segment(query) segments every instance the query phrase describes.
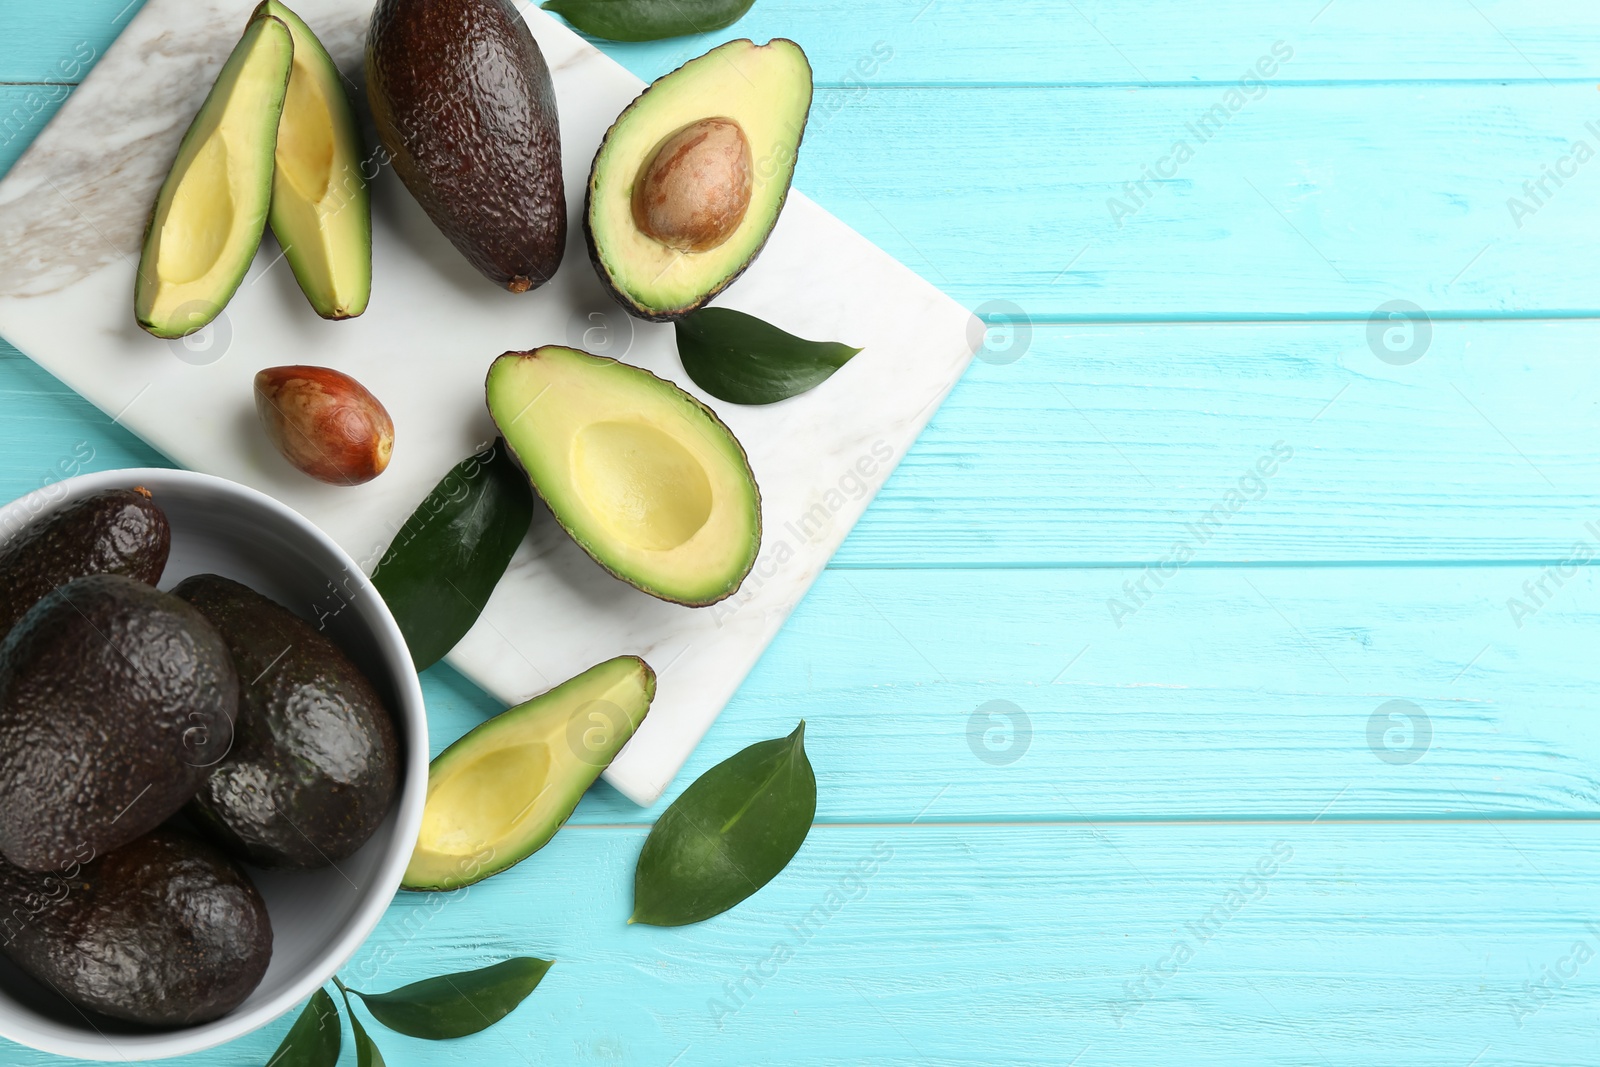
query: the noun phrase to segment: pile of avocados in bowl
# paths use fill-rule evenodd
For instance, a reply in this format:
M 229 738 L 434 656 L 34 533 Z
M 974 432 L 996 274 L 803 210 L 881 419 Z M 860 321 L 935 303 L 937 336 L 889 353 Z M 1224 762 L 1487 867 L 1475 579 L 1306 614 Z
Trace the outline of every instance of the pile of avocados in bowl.
M 195 1052 L 245 1034 L 292 1008 L 330 976 L 372 930 L 399 884 L 420 823 L 426 780 L 426 724 L 416 675 L 394 619 L 353 561 L 305 519 L 266 496 L 222 479 L 182 471 L 140 470 L 87 475 L 48 487 L 0 509 L 0 1035 L 46 1051 L 94 1059 L 141 1059 Z

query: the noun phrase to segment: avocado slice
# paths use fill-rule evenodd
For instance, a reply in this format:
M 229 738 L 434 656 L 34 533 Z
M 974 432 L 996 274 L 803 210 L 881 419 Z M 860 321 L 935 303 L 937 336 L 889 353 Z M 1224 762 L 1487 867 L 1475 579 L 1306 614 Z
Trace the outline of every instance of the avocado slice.
M 301 288 L 318 314 L 330 320 L 357 317 L 367 308 L 371 289 L 371 216 L 367 182 L 362 172 L 364 148 L 358 122 L 339 70 L 307 24 L 278 0 L 265 0 L 256 9 L 256 17 L 276 17 L 287 26 L 293 39 L 293 64 L 277 136 L 273 185 L 269 223 Z
M 222 637 L 197 610 L 180 599 L 123 575 L 99 574 L 76 579 L 55 590 L 27 612 L 0 644 L 0 854 L 17 866 L 42 872 L 115 849 L 146 833 L 177 812 L 198 790 L 210 762 L 231 745 L 240 683 Z
M 74 579 L 96 573 L 119 573 L 153 586 L 159 581 L 169 554 L 171 533 L 167 518 L 144 488 L 106 490 L 85 498 L 26 527 L 0 550 L 0 639 L 35 604 L 54 589 Z
M 285 23 L 271 16 L 251 20 L 185 135 L 175 161 L 158 194 L 146 231 L 135 285 L 135 307 L 138 324 L 157 337 L 176 338 L 196 331 L 215 319 L 237 289 L 257 252 L 269 211 L 274 173 L 274 152 L 293 59 L 293 38 Z
M 405 889 L 448 890 L 468 885 L 514 866 L 545 845 L 575 809 L 583 793 L 605 769 L 645 718 L 656 689 L 656 675 L 642 659 L 625 655 L 597 665 L 554 688 L 487 721 L 458 740 L 432 761 L 419 840 L 402 882 Z
M 546 346 L 531 352 L 504 354 L 490 368 L 487 384 L 488 408 L 514 455 L 559 523 L 588 554 L 615 576 L 658 598 L 689 606 L 707 606 L 732 595 L 750 571 L 761 543 L 760 495 L 743 448 L 714 412 L 677 386 L 638 368 L 562 346 Z
M 587 189 L 585 233 L 592 262 L 606 288 L 630 313 L 656 322 L 680 318 L 702 306 L 733 282 L 758 255 L 777 221 L 790 186 L 812 99 L 812 70 L 801 47 L 781 37 L 759 47 L 747 38 L 726 43 L 653 82 L 619 117 L 607 133 L 593 163 Z
M 390 810 L 398 787 L 400 755 L 391 715 L 366 677 L 337 645 L 296 614 L 244 585 L 218 575 L 197 575 L 180 582 L 172 594 L 191 604 L 216 627 L 232 656 L 242 686 L 232 748 L 206 763 L 211 771 L 186 810 L 202 830 L 234 857 L 262 868 L 322 868 L 350 856 L 370 838 Z
M 553 278 L 565 253 L 567 219 L 557 102 L 550 70 L 519 8 L 512 0 L 378 0 L 371 17 L 365 56 L 367 92 L 377 133 L 392 159 L 394 170 L 436 226 L 481 274 L 512 293 L 529 292 Z
M 102 856 L 86 852 L 51 873 L 29 872 L 0 860 L 0 913 L 6 916 L 0 949 L 21 968 L 82 1009 L 146 1025 L 168 1027 L 191 1025 L 220 1017 L 246 999 L 264 977 L 272 952 L 272 929 L 264 901 L 243 870 L 212 847 L 187 834 L 164 827 Z

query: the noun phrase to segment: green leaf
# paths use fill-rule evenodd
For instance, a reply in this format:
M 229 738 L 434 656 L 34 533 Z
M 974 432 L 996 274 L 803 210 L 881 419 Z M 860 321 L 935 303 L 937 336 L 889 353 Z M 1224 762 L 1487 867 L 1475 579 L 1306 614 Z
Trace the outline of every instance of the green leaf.
M 798 338 L 753 316 L 723 308 L 704 308 L 676 322 L 678 349 L 684 368 L 697 385 L 717 398 L 738 404 L 769 404 L 803 393 L 821 383 L 862 350 L 835 342 L 814 342 Z
M 325 990 L 319 989 L 311 998 L 268 1063 L 268 1067 L 334 1067 L 338 1059 L 341 1045 L 341 1033 L 338 1010 L 334 1001 Z
M 638 862 L 635 878 L 635 911 L 629 921 L 661 926 L 687 925 L 720 914 L 747 898 L 778 874 L 797 852 L 811 828 L 816 806 L 816 780 L 803 746 L 804 720 L 789 737 L 754 744 L 702 774 L 667 810 L 649 833 Z
M 379 1049 L 363 1027 L 352 1010 L 350 1015 L 357 1053 L 357 1067 L 386 1067 L 386 1063 Z
M 593 36 L 615 41 L 639 42 L 721 30 L 734 23 L 750 9 L 755 0 L 547 0 L 541 8 L 563 15 L 576 29 Z
M 349 990 L 361 998 L 375 1019 L 388 1028 L 411 1037 L 440 1040 L 463 1037 L 486 1029 L 514 1010 L 539 983 L 555 961 L 520 956 L 486 968 L 424 980 L 387 993 L 373 994 Z
M 405 523 L 382 558 L 372 580 L 398 622 L 419 672 L 446 655 L 474 624 L 532 522 L 533 508 L 531 486 L 500 439 L 488 449 L 461 462 L 447 474 Z
M 350 1018 L 357 1052 L 357 1067 L 386 1067 L 386 1063 L 379 1049 L 370 1037 L 354 1011 L 350 1001 L 350 991 L 336 975 L 333 980 L 340 991 Z

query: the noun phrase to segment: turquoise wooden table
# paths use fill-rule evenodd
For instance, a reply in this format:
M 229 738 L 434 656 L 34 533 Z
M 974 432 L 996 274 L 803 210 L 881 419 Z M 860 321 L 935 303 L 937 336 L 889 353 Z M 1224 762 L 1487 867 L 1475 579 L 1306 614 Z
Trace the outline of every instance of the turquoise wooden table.
M 1600 557 L 1600 11 L 1591 3 L 1512 0 L 1143 0 L 761 0 L 736 32 L 800 40 L 818 71 L 818 98 L 796 185 L 991 323 L 987 347 L 667 795 L 747 743 L 787 733 L 802 715 L 821 790 L 815 830 L 787 872 L 734 912 L 683 930 L 627 928 L 633 862 L 654 816 L 597 787 L 551 846 L 513 872 L 448 896 L 401 896 L 345 977 L 376 989 L 525 952 L 560 960 L 539 990 L 508 1021 L 471 1039 L 439 1045 L 385 1036 L 389 1064 L 698 1064 L 1593 1065 L 1600 1062 Z M 0 167 L 14 161 L 141 0 L 0 1 Z M 164 461 L 11 349 L 0 350 L 0 498 L 22 494 L 69 465 L 96 470 Z M 423 676 L 436 748 L 501 709 L 443 666 Z M 647 79 L 708 46 L 696 38 L 606 50 Z M 286 1019 L 195 1064 L 263 1064 L 289 1025 Z M 0 1063 L 43 1064 L 50 1058 L 6 1045 Z

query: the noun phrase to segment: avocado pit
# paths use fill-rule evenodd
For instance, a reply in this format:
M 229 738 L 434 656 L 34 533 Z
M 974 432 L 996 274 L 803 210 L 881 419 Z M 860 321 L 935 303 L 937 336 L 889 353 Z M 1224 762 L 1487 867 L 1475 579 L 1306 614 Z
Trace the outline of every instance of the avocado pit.
M 635 182 L 632 203 L 634 219 L 640 231 L 663 245 L 685 253 L 705 252 L 720 246 L 738 229 L 751 202 L 753 164 L 749 142 L 741 126 L 731 118 L 715 117 L 692 123 L 666 138 L 641 169 Z

